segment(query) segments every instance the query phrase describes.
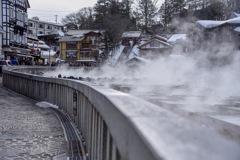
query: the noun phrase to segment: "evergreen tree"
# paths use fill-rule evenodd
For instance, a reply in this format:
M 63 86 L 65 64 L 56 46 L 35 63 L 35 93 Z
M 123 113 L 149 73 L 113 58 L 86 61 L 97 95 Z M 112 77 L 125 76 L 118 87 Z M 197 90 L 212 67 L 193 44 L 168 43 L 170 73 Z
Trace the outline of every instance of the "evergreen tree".
M 103 29 L 104 25 L 103 21 L 105 16 L 108 12 L 110 4 L 111 4 L 111 0 L 98 0 L 94 7 L 95 15 L 94 13 L 95 17 L 95 24 L 96 28 L 101 29 Z
M 165 0 L 160 9 L 160 13 L 162 14 L 163 20 L 165 27 L 167 27 L 173 19 L 173 18 L 180 19 L 186 17 L 186 9 L 185 11 L 186 4 L 184 0 Z
M 104 29 L 105 31 L 105 36 L 104 40 L 105 42 L 105 50 L 109 50 L 118 46 L 121 39 L 122 33 L 129 28 L 133 28 L 131 27 L 134 26 L 133 20 L 131 18 L 131 6 L 133 1 L 131 0 L 123 0 L 120 2 L 117 0 L 98 0 L 98 1 L 94 8 L 95 12 L 95 24 L 98 29 Z
M 158 0 L 137 0 L 137 9 L 135 13 L 136 13 L 136 16 L 139 22 L 143 29 L 143 30 L 148 31 L 151 26 L 154 22 L 154 17 L 156 16 L 158 8 L 156 7 Z

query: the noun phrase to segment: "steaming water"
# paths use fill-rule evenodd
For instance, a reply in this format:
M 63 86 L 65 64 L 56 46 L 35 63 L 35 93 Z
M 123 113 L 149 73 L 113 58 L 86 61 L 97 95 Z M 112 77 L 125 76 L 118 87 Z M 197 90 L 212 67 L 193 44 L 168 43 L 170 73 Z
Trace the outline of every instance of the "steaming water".
M 222 46 L 223 51 L 214 52 L 213 54 L 202 52 L 193 53 L 188 55 L 184 54 L 173 54 L 169 56 L 153 60 L 149 63 L 142 64 L 135 68 L 127 67 L 124 63 L 113 67 L 108 65 L 88 71 L 82 68 L 70 68 L 65 66 L 61 66 L 55 71 L 50 71 L 44 74 L 45 76 L 56 77 L 60 74 L 67 77 L 72 76 L 86 78 L 91 78 L 91 82 L 97 84 L 115 88 L 154 103 L 160 106 L 182 115 L 187 118 L 199 122 L 200 126 L 221 132 L 225 130 L 223 125 L 213 126 L 216 124 L 208 124 L 205 119 L 209 117 L 235 125 L 239 125 L 240 121 L 239 117 L 240 101 L 240 51 L 232 51 L 231 47 L 227 47 Z M 229 131 L 227 137 L 234 137 L 233 139 L 240 143 L 239 133 L 233 133 L 236 131 Z M 200 119 L 192 117 L 192 113 L 200 115 L 204 115 Z
M 154 60 L 150 63 L 140 66 L 137 68 L 129 68 L 125 65 L 121 65 L 114 67 L 108 66 L 104 66 L 100 69 L 96 69 L 86 72 L 83 68 L 75 69 L 68 69 L 63 66 L 57 69 L 57 71 L 45 73 L 46 76 L 56 77 L 60 74 L 63 76 L 85 77 L 83 78 L 89 77 L 95 79 L 94 83 L 99 83 L 108 86 L 115 84 L 123 85 L 132 87 L 130 93 L 136 95 L 140 95 L 143 93 L 156 93 L 155 96 L 160 95 L 177 96 L 190 97 L 185 99 L 185 103 L 196 104 L 213 104 L 223 102 L 230 97 L 240 95 L 240 78 L 239 74 L 240 62 L 239 53 L 236 53 L 230 62 L 226 62 L 227 60 L 223 58 L 220 59 L 212 60 L 204 54 L 195 56 L 172 55 L 168 57 L 160 58 L 158 60 Z

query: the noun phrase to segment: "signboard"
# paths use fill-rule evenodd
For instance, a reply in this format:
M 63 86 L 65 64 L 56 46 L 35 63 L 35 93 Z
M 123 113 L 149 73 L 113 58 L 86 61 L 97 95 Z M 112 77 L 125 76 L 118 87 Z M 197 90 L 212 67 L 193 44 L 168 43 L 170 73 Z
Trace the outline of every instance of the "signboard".
M 73 92 L 73 113 L 76 117 L 77 115 L 77 92 L 75 92 L 77 91 Z

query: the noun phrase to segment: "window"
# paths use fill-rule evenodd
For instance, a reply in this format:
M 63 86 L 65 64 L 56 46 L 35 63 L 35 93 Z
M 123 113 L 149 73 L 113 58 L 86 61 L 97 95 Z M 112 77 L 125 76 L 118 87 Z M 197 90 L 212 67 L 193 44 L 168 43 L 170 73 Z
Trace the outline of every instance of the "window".
M 160 45 L 160 43 L 156 41 L 154 41 L 150 43 L 150 47 L 159 47 Z
M 67 50 L 66 53 L 67 58 L 76 58 L 76 55 L 77 51 L 75 50 Z
M 91 52 L 89 51 L 81 51 L 80 57 L 88 58 L 91 57 Z
M 77 42 L 67 42 L 66 45 L 66 49 L 70 50 L 74 49 L 77 49 Z
M 33 27 L 33 23 L 31 21 L 29 24 L 29 27 Z
M 43 24 L 39 24 L 39 28 L 43 28 Z
M 82 48 L 89 48 L 89 44 L 87 43 L 83 43 L 82 46 Z
M 14 11 L 13 7 L 12 9 L 11 7 L 9 12 L 10 18 L 15 18 Z

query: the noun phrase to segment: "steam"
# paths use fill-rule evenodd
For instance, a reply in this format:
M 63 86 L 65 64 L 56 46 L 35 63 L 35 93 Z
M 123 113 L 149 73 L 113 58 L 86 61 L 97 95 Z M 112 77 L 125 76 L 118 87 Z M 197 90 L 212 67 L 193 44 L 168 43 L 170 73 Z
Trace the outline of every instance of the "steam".
M 155 93 L 155 96 L 179 96 L 185 97 L 185 100 L 178 102 L 191 105 L 191 107 L 201 107 L 207 104 L 213 105 L 214 104 L 222 103 L 230 97 L 237 97 L 240 93 L 240 76 L 239 72 L 240 66 L 240 52 L 236 50 L 232 45 L 222 43 L 221 45 L 216 43 L 212 43 L 202 50 L 198 50 L 194 52 L 190 52 L 187 54 L 182 52 L 181 45 L 175 47 L 169 56 L 161 57 L 159 59 L 153 60 L 149 63 L 139 65 L 137 68 L 128 68 L 125 64 L 121 64 L 114 66 L 105 65 L 99 68 L 88 70 L 81 68 L 76 68 L 72 69 L 71 67 L 63 66 L 59 67 L 56 71 L 50 71 L 44 74 L 45 76 L 58 77 L 59 73 L 63 77 L 67 77 L 72 76 L 77 78 L 81 77 L 81 79 L 87 78 L 91 79 L 91 82 L 103 85 L 110 86 L 116 84 L 130 87 L 130 92 L 128 93 L 138 96 L 149 93 Z

